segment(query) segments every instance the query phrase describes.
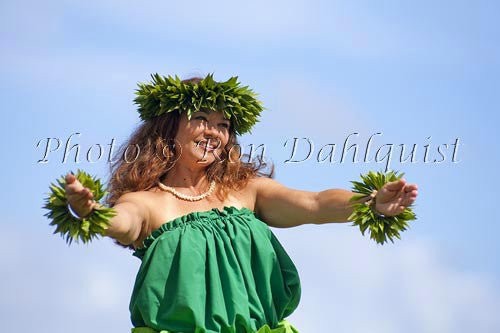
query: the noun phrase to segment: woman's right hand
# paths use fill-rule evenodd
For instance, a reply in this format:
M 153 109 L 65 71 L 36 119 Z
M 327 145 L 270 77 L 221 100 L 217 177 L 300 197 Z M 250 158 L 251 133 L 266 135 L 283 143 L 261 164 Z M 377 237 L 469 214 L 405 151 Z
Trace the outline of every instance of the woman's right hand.
M 65 178 L 66 178 L 66 182 L 65 189 L 66 197 L 70 205 L 72 210 L 81 217 L 84 217 L 90 214 L 97 202 L 94 201 L 92 192 L 87 188 L 82 185 L 77 179 L 75 175 L 68 173 Z

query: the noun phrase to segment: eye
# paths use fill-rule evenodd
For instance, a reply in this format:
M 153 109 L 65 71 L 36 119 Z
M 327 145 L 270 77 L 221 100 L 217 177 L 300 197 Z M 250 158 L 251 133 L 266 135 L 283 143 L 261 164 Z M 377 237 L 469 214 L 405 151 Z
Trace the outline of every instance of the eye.
M 200 119 L 204 121 L 207 121 L 207 118 L 203 116 L 197 116 L 193 119 Z
M 231 126 L 229 124 L 225 123 L 221 123 L 220 125 L 225 128 L 227 129 Z

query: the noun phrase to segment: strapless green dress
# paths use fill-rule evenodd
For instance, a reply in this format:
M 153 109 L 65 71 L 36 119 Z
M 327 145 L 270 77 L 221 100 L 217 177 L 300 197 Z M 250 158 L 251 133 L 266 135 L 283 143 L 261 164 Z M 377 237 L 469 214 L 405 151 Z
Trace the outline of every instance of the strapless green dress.
M 225 206 L 222 211 L 216 208 L 202 212 L 193 212 L 165 223 L 144 240 L 142 247 L 132 254 L 142 260 L 135 282 L 129 307 L 133 326 L 132 333 L 271 333 L 299 333 L 286 319 L 297 307 L 300 299 L 301 289 L 299 276 L 294 264 L 269 227 L 252 210 Z

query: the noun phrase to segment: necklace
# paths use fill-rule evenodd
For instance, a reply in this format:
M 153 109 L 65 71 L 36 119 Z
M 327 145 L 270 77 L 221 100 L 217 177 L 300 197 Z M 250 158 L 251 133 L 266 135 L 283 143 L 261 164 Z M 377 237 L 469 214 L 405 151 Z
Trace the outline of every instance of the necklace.
M 190 201 L 198 201 L 203 199 L 207 197 L 212 193 L 215 188 L 215 181 L 212 181 L 209 188 L 205 193 L 195 196 L 187 195 L 179 192 L 172 187 L 164 185 L 163 183 L 159 181 L 158 186 L 163 190 L 171 193 L 178 198 L 183 200 Z

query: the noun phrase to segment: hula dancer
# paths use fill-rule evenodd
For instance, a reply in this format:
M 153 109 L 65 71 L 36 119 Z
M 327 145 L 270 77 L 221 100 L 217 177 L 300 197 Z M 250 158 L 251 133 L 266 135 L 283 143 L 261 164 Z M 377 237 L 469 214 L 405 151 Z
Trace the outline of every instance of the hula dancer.
M 112 167 L 109 187 L 104 189 L 100 181 L 79 170 L 75 176 L 71 172 L 53 184 L 45 206 L 55 228 L 70 244 L 73 240 L 87 242 L 98 236 L 108 236 L 124 247 L 129 247 L 142 262 L 137 275 L 130 303 L 132 333 L 202 333 L 234 332 L 239 333 L 295 333 L 299 332 L 286 319 L 298 306 L 301 291 L 299 275 L 292 261 L 269 227 L 287 228 L 309 223 L 352 222 L 379 244 L 398 238 L 415 216 L 410 207 L 417 198 L 417 185 L 410 184 L 392 171 L 386 174 L 370 172 L 353 183 L 353 190 L 329 189 L 319 192 L 310 192 L 287 188 L 271 178 L 273 169 L 266 173 L 265 161 L 259 160 L 243 163 L 239 153 L 237 136 L 250 131 L 263 109 L 254 92 L 240 84 L 235 77 L 223 82 L 214 81 L 212 75 L 184 80 L 154 74 L 151 82 L 139 84 L 135 101 L 143 122 L 117 154 L 121 157 Z M 107 202 L 98 202 L 105 197 Z

